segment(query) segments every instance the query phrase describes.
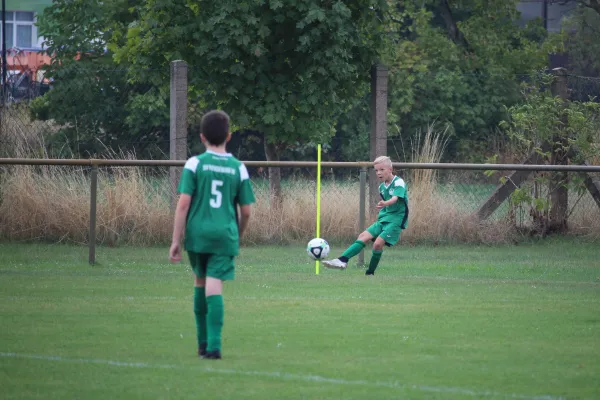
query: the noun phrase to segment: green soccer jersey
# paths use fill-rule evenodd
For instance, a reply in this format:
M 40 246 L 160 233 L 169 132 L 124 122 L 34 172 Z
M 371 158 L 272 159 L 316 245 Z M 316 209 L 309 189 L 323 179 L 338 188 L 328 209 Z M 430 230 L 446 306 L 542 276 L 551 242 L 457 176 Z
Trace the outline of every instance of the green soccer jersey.
M 408 199 L 406 185 L 403 179 L 402 179 L 397 176 L 394 176 L 388 186 L 384 182 L 380 184 L 379 189 L 381 198 L 385 201 L 389 200 L 394 196 L 398 196 L 398 201 L 391 205 L 381 209 L 378 215 L 378 221 L 381 222 L 395 223 L 400 225 L 402 229 L 406 229 L 408 224 Z
M 178 190 L 182 194 L 189 194 L 192 198 L 187 218 L 185 237 L 185 249 L 192 252 L 234 256 L 239 253 L 239 236 L 237 206 L 254 203 L 255 199 L 247 170 L 244 164 L 230 154 L 221 154 L 209 151 L 189 159 L 185 164 Z

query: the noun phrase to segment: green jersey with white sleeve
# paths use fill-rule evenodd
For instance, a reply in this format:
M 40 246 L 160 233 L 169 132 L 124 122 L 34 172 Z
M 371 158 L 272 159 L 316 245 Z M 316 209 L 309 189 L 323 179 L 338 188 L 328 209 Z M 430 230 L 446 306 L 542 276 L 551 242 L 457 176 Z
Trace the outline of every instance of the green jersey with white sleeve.
M 406 184 L 403 179 L 394 175 L 389 184 L 382 182 L 379 187 L 380 196 L 385 201 L 389 200 L 394 196 L 398 196 L 398 201 L 391 205 L 383 208 L 379 211 L 378 220 L 380 222 L 394 223 L 400 225 L 401 229 L 406 229 L 408 224 L 408 198 Z
M 188 159 L 184 167 L 178 189 L 178 193 L 190 195 L 192 199 L 187 217 L 185 236 L 185 249 L 190 252 L 234 256 L 239 254 L 238 205 L 247 205 L 255 202 L 255 199 L 248 172 L 244 164 L 229 153 L 219 153 L 207 151 L 203 154 Z

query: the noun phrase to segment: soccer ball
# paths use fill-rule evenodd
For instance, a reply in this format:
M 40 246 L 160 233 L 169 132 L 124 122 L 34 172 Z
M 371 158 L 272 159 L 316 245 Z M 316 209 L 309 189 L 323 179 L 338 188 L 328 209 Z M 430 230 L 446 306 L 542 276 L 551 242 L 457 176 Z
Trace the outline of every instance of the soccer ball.
M 319 238 L 314 238 L 308 243 L 307 248 L 307 252 L 311 258 L 316 260 L 320 260 L 326 257 L 329 253 L 330 247 L 326 240 Z

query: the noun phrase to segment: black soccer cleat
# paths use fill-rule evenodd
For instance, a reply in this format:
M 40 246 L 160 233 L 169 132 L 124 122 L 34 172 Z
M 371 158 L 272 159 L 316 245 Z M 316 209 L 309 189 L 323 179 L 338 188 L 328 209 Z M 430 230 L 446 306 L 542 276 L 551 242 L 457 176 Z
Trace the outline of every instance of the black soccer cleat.
M 214 351 L 209 351 L 201 358 L 205 359 L 209 359 L 218 360 L 222 359 L 221 352 L 218 350 L 212 350 Z
M 198 349 L 198 356 L 199 356 L 203 358 L 206 356 L 207 352 L 207 343 L 201 343 Z
M 369 271 L 368 269 L 365 273 L 365 275 L 369 275 L 373 276 L 374 275 L 374 271 Z

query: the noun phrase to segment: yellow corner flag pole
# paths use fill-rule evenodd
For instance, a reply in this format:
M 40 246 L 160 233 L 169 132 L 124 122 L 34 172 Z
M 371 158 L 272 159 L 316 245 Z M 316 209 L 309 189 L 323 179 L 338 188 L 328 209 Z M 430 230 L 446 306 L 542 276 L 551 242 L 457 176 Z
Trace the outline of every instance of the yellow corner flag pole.
M 316 206 L 317 209 L 316 214 L 316 237 L 319 238 L 320 236 L 320 219 L 321 211 L 320 213 L 321 203 L 321 194 L 320 196 L 321 188 L 321 146 L 320 143 L 317 147 L 317 183 Z M 319 273 L 319 267 L 320 263 L 317 259 L 315 267 L 317 276 Z

